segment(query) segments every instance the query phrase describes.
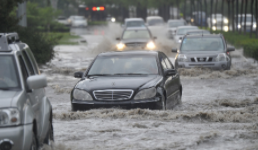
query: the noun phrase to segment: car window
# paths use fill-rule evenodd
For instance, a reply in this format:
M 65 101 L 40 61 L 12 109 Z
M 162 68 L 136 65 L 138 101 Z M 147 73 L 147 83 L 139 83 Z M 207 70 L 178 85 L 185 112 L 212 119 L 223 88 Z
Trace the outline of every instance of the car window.
M 25 51 L 22 51 L 22 54 L 27 65 L 29 70 L 29 74 L 31 75 L 35 75 L 35 72 L 32 65 L 31 61 L 30 61 L 28 56 Z
M 27 79 L 29 76 L 29 74 L 26 68 L 25 62 L 24 61 L 22 57 L 20 56 L 19 55 L 19 59 L 20 67 L 22 68 L 20 68 L 22 72 L 23 78 L 24 83 L 26 83 Z M 28 90 L 27 84 L 25 84 L 25 86 Z
M 157 18 L 155 19 L 149 19 L 148 21 L 148 25 L 151 26 L 160 25 L 164 24 L 164 22 L 162 18 Z
M 176 34 L 179 35 L 185 35 L 188 31 L 192 31 L 197 29 L 197 26 L 196 28 L 192 27 L 194 28 L 185 28 L 177 29 Z
M 174 68 L 168 58 L 165 58 L 165 63 L 167 67 L 167 69 L 174 69 Z
M 155 56 L 137 55 L 128 55 L 124 56 L 101 56 L 97 57 L 97 58 L 90 69 L 88 75 L 101 74 L 109 75 L 124 74 L 148 74 L 146 75 L 158 74 L 158 70 L 156 58 Z
M 224 49 L 224 43 L 222 39 L 223 38 L 217 37 L 187 37 L 183 40 L 180 51 L 223 51 Z
M 0 57 L 0 88 L 8 88 L 8 89 L 12 88 L 16 88 L 20 87 L 18 75 L 17 68 L 15 64 L 15 62 L 13 56 L 5 55 L 1 56 Z
M 169 25 L 169 27 L 171 27 L 175 28 L 180 26 L 184 26 L 186 24 L 183 22 L 170 22 Z
M 151 38 L 150 33 L 146 30 L 128 30 L 124 32 L 123 37 L 124 40 L 133 39 L 149 39 Z
M 144 26 L 144 22 L 142 21 L 128 21 L 126 24 L 127 27 L 140 27 Z

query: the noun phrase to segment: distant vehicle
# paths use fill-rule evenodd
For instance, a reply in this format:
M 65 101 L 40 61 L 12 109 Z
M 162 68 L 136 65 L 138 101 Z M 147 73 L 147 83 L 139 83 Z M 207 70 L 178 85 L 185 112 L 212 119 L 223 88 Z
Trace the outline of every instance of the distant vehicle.
M 67 19 L 67 21 L 69 26 L 73 25 L 72 24 L 73 18 L 74 20 L 75 15 L 71 16 Z
M 193 19 L 192 17 L 191 22 L 193 25 L 200 26 L 207 26 L 207 20 L 206 13 L 201 11 L 196 11 L 198 12 L 193 12 Z
M 123 25 L 122 26 L 123 28 L 136 27 L 144 27 L 145 25 L 145 23 L 143 19 L 141 18 L 126 18 Z
M 167 56 L 163 52 L 155 51 L 123 51 L 121 52 L 117 51 L 115 52 L 108 52 L 99 54 L 94 60 L 91 66 L 84 72 L 76 72 L 73 77 L 81 79 L 74 87 L 71 93 L 71 103 L 72 111 L 87 110 L 97 108 L 111 108 L 115 107 L 122 108 L 136 108 L 159 109 L 164 110 L 173 108 L 176 105 L 182 103 L 181 99 L 182 95 L 182 86 L 179 75 Z
M 187 24 L 185 20 L 181 19 L 179 20 L 168 20 L 167 24 L 168 26 L 168 33 L 167 34 L 169 38 L 173 38 L 173 36 L 175 33 L 177 27 L 182 26 L 186 26 Z
M 37 150 L 44 144 L 52 145 L 51 143 L 54 139 L 52 121 L 52 107 L 50 102 L 46 96 L 44 88 L 47 86 L 47 80 L 45 76 L 40 74 L 39 69 L 32 52 L 27 44 L 20 42 L 19 37 L 17 33 L 0 33 L 0 100 L 0 150 Z
M 64 16 L 59 16 L 56 20 L 57 22 L 66 26 L 70 26 L 69 25 L 67 18 Z
M 150 16 L 146 18 L 146 25 L 149 26 L 164 26 L 164 21 L 162 17 L 158 16 Z
M 196 26 L 181 26 L 176 28 L 176 32 L 173 38 L 175 41 L 175 42 L 180 44 L 184 35 L 186 35 L 187 32 L 196 30 L 199 28 Z
M 108 15 L 106 19 L 106 21 L 110 22 L 114 22 L 112 23 L 116 22 L 116 18 L 111 16 L 112 15 Z
M 157 38 L 152 36 L 151 32 L 150 31 L 147 27 L 132 27 L 130 28 L 126 28 L 123 32 L 121 38 L 117 38 L 118 41 L 120 41 L 117 45 L 117 49 L 119 50 L 123 50 L 127 48 L 140 49 L 154 50 L 156 47 L 155 41 Z
M 72 22 L 71 26 L 74 27 L 87 27 L 88 23 L 87 22 L 87 18 L 86 20 L 84 16 L 74 16 L 72 20 Z
M 229 52 L 233 51 L 236 49 L 233 47 L 227 47 L 226 41 L 225 41 L 223 36 L 220 34 L 215 35 L 213 34 L 209 34 L 205 35 L 186 35 L 182 40 L 182 42 L 179 48 L 180 49 L 172 49 L 172 52 L 178 53 L 177 54 L 175 61 L 175 67 L 178 68 L 184 68 L 203 67 L 207 68 L 220 69 L 229 70 L 231 66 L 231 58 Z
M 256 30 L 256 28 L 257 26 L 255 17 L 250 14 L 247 14 L 246 17 L 246 31 L 249 32 L 251 31 L 251 27 L 252 29 L 252 31 L 257 31 Z M 244 30 L 245 18 L 245 14 L 240 15 L 242 14 L 238 15 L 238 23 L 237 21 L 237 17 L 235 17 L 235 24 L 234 24 L 238 29 L 243 31 Z M 253 19 L 253 25 L 252 22 L 252 17 Z M 242 18 L 242 23 L 241 20 L 241 16 Z
M 197 30 L 189 31 L 185 34 L 188 35 L 193 35 L 200 34 L 198 35 L 207 34 L 211 34 L 210 31 L 206 30 L 198 30 L 200 29 Z
M 224 31 L 228 31 L 229 29 L 228 24 L 229 22 L 227 18 L 227 17 L 221 15 L 223 14 L 212 14 L 211 18 L 209 17 L 208 16 L 207 23 L 209 28 L 213 28 L 211 29 L 214 30 L 214 31 L 220 29 L 222 25 Z

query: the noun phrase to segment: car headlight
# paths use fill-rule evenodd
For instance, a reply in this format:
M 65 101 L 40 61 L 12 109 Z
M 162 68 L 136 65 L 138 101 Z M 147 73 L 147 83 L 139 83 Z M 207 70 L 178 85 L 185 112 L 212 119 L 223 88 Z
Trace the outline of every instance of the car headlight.
M 142 90 L 136 94 L 135 98 L 133 99 L 138 100 L 152 98 L 156 96 L 156 88 L 154 87 L 151 88 Z
M 218 29 L 214 26 L 213 25 L 212 30 L 216 31 Z
M 116 20 L 113 16 L 113 18 L 111 18 L 111 22 L 116 22 Z
M 253 28 L 256 28 L 258 26 L 255 24 L 253 24 Z
M 224 31 L 226 32 L 230 31 L 229 30 L 228 26 L 224 26 Z
M 213 25 L 214 24 L 217 22 L 214 18 L 212 21 Z
M 187 62 L 187 58 L 186 55 L 182 54 L 179 54 L 177 58 L 178 62 L 179 61 Z
M 183 41 L 180 39 L 179 38 L 178 43 L 181 43 Z
M 216 61 L 227 61 L 227 57 L 225 53 L 222 53 L 218 54 L 218 55 L 216 59 Z
M 73 95 L 74 99 L 78 100 L 87 101 L 92 101 L 93 99 L 91 95 L 87 92 L 83 90 L 76 89 L 73 91 Z
M 223 20 L 226 25 L 229 21 L 228 20 L 228 19 L 224 18 L 226 19 Z
M 240 23 L 237 27 L 240 29 L 241 27 Z
M 150 49 L 155 49 L 156 47 L 154 43 L 155 42 L 150 42 L 147 44 L 147 48 Z
M 120 43 L 116 45 L 116 46 L 118 50 L 123 50 L 125 48 L 125 44 L 124 43 Z
M 0 109 L 0 126 L 8 126 L 19 125 L 21 120 L 20 119 L 20 114 L 18 109 L 14 108 L 11 108 L 7 109 Z

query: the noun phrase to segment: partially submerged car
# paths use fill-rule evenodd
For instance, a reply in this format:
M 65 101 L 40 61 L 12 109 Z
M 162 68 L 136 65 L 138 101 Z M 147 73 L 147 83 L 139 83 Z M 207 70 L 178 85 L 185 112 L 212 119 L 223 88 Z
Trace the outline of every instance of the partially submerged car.
M 172 108 L 176 105 L 181 103 L 182 91 L 182 87 L 179 75 L 167 56 L 164 53 L 156 51 L 132 51 L 124 51 L 108 52 L 99 54 L 85 72 L 75 72 L 74 77 L 82 79 L 76 84 L 71 93 L 71 103 L 72 111 L 85 110 L 96 108 L 111 108 L 115 107 L 124 108 L 138 108 L 161 109 L 163 110 Z
M 215 31 L 217 30 L 221 30 L 221 25 L 222 27 L 222 29 L 227 32 L 229 29 L 228 25 L 229 21 L 227 17 L 226 17 L 221 14 L 212 14 L 210 19 L 210 16 L 207 20 L 208 27 Z
M 175 67 L 178 68 L 184 68 L 203 67 L 207 68 L 218 69 L 229 70 L 231 66 L 231 61 L 230 52 L 235 50 L 235 48 L 233 47 L 228 47 L 224 38 L 221 34 L 214 35 L 212 34 L 203 35 L 186 35 L 182 40 L 182 42 L 178 50 L 177 48 L 176 48 L 171 51 L 177 53 L 175 60 Z
M 43 144 L 47 144 L 51 145 L 51 141 L 55 138 L 53 137 L 52 114 L 52 107 L 48 98 L 46 97 L 44 88 L 47 84 L 46 78 L 44 75 L 40 75 L 39 69 L 33 55 L 28 45 L 20 41 L 17 33 L 1 33 L 0 36 L 0 104 L 0 150 L 38 150 Z
M 173 37 L 175 34 L 176 28 L 182 26 L 186 26 L 187 24 L 185 20 L 181 19 L 176 19 L 172 20 L 173 19 L 169 20 L 168 20 L 167 24 L 168 26 L 168 30 L 167 34 L 169 38 L 173 38 Z
M 141 18 L 126 18 L 123 25 L 122 26 L 123 28 L 138 27 L 144 27 L 145 25 L 145 23 L 143 19 Z
M 126 28 L 123 32 L 121 38 L 119 38 L 115 39 L 119 41 L 119 42 L 116 46 L 118 51 L 119 50 L 124 50 L 129 48 L 130 49 L 143 49 L 152 50 L 156 49 L 156 46 L 155 41 L 156 37 L 153 37 L 150 31 L 147 27 L 135 27 L 133 28 Z
M 179 26 L 181 27 L 177 27 L 176 30 L 175 34 L 173 38 L 177 44 L 180 44 L 182 40 L 183 36 L 187 34 L 187 32 L 196 30 L 199 28 L 196 26 Z

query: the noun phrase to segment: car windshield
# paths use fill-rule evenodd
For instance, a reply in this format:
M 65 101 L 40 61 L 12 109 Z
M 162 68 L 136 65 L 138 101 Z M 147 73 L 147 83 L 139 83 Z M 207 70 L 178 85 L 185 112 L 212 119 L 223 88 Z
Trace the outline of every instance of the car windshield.
M 158 73 L 158 69 L 157 64 L 156 57 L 151 55 L 125 55 L 123 56 L 119 55 L 115 55 L 113 56 L 99 56 L 95 61 L 89 71 L 88 76 L 101 75 L 157 75 Z
M 144 22 L 142 21 L 128 21 L 126 24 L 127 27 L 140 27 L 144 26 Z
M 251 16 L 247 16 L 246 19 L 247 22 L 252 22 L 252 17 Z M 242 18 L 242 22 L 246 21 L 245 20 L 245 16 L 243 14 Z M 241 18 L 241 16 L 238 17 L 238 22 L 240 22 Z M 255 17 L 253 17 L 253 21 L 255 24 L 256 20 Z
M 224 44 L 222 40 L 222 38 L 218 37 L 186 37 L 183 41 L 181 47 L 181 51 L 223 51 L 224 49 Z
M 133 39 L 150 39 L 151 37 L 148 31 L 146 30 L 128 30 L 124 32 L 123 37 L 124 40 Z
M 164 23 L 163 19 L 157 19 L 159 18 L 155 19 L 152 19 L 148 20 L 148 25 L 151 26 L 160 25 L 164 24 Z
M 19 87 L 19 81 L 17 76 L 17 72 L 16 65 L 15 65 L 13 56 L 3 55 L 5 56 L 0 56 L 0 90 L 4 89 L 8 89 L 17 88 Z
M 185 35 L 188 31 L 192 31 L 197 29 L 193 27 L 191 28 L 185 28 L 177 29 L 176 34 L 179 35 Z
M 169 22 L 169 27 L 173 27 L 184 26 L 185 25 L 184 22 Z
M 84 17 L 74 17 L 74 20 L 84 20 Z

